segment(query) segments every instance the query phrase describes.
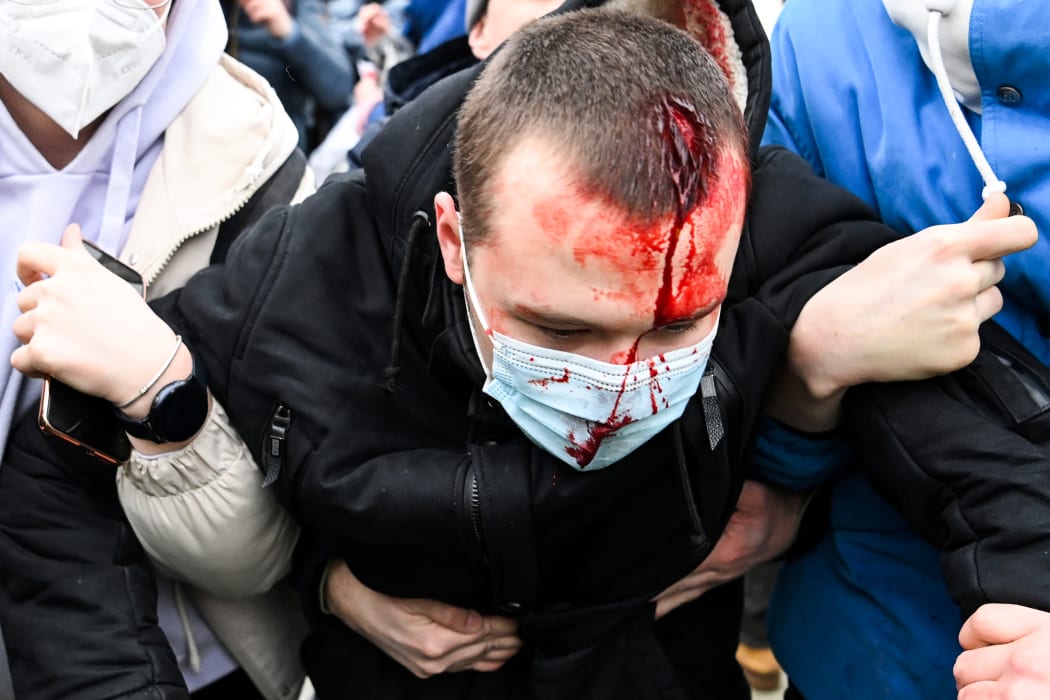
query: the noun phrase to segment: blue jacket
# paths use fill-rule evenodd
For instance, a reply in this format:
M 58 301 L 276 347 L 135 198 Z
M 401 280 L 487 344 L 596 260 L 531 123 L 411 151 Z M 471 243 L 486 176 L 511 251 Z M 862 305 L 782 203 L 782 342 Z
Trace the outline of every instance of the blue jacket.
M 881 0 L 793 0 L 786 5 L 772 36 L 774 93 L 764 142 L 784 145 L 805 157 L 820 174 L 853 191 L 875 208 L 886 222 L 906 235 L 935 224 L 964 221 L 980 206 L 983 183 L 953 126 L 912 34 L 892 23 Z M 943 578 L 936 550 L 911 532 L 901 514 L 878 495 L 858 469 L 846 468 L 834 474 L 830 532 L 812 552 L 790 564 L 783 573 L 770 610 L 771 639 L 778 657 L 807 699 L 955 698 L 956 691 L 951 669 L 960 648 L 956 639 L 961 621 Z M 981 90 L 981 115 L 964 110 L 993 169 L 1043 234 L 1050 218 L 1050 118 L 1050 90 L 1046 89 L 1050 58 L 1050 3 L 975 0 L 970 23 L 970 56 Z M 1009 257 L 1004 284 L 1005 308 L 996 319 L 1044 362 L 1050 362 L 1050 343 L 1038 329 L 1050 310 L 1050 242 L 1043 236 L 1033 249 Z M 829 463 L 797 460 L 794 486 L 803 486 L 828 476 Z M 791 460 L 782 457 L 777 467 L 783 482 Z
M 230 41 L 230 50 L 244 63 L 259 73 L 273 86 L 286 110 L 300 132 L 300 147 L 307 148 L 306 130 L 312 124 L 315 105 L 337 116 L 345 110 L 351 99 L 355 78 L 348 54 L 329 27 L 324 3 L 320 0 L 296 0 L 291 9 L 294 25 L 290 35 L 282 40 L 272 36 L 264 25 L 254 25 L 240 9 L 235 34 Z

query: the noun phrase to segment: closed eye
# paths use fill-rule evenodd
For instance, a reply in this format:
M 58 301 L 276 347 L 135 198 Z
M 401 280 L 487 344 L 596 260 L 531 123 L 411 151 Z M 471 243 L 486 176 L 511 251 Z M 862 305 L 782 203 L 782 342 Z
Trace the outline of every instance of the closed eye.
M 576 338 L 588 332 L 588 329 L 561 329 L 542 326 L 535 326 L 546 335 L 556 340 L 563 341 Z
M 696 328 L 699 322 L 699 319 L 692 319 L 672 323 L 661 326 L 656 329 L 659 332 L 674 334 L 680 334 L 688 332 Z

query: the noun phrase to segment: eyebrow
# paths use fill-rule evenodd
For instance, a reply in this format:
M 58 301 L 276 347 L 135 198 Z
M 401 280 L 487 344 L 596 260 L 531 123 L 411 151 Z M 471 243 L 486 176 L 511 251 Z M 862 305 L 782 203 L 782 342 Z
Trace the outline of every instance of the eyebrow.
M 724 303 L 727 295 L 724 293 L 719 295 L 716 299 L 706 306 L 691 315 L 681 317 L 672 319 L 663 324 L 665 326 L 674 324 L 700 320 L 711 314 L 719 306 Z
M 578 318 L 561 315 L 555 312 L 539 311 L 517 303 L 513 309 L 519 317 L 528 322 L 538 325 L 556 327 L 591 328 L 593 324 Z M 700 320 L 713 313 L 716 308 L 724 302 L 727 295 L 722 293 L 714 301 L 693 314 L 669 320 L 660 327 L 681 323 Z
M 584 328 L 593 325 L 575 317 L 561 315 L 551 312 L 541 312 L 517 303 L 514 307 L 515 313 L 523 319 L 530 322 L 538 324 L 545 324 L 555 326 L 568 326 Z

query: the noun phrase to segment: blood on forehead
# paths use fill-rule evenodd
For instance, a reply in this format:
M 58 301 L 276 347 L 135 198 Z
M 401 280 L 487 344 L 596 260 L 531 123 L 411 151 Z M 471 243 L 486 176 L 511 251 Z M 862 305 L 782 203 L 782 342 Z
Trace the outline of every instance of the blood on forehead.
M 594 290 L 596 298 L 614 299 L 634 310 L 639 317 L 652 318 L 655 327 L 694 316 L 697 312 L 714 304 L 725 292 L 732 259 L 719 259 L 719 254 L 739 231 L 748 187 L 748 171 L 739 158 L 722 158 L 717 178 L 707 196 L 687 211 L 670 213 L 649 224 L 622 220 L 592 221 L 592 226 L 580 229 L 573 222 L 573 199 L 545 207 L 542 224 L 549 232 L 578 230 L 573 237 L 572 257 L 581 268 L 599 266 L 607 271 L 607 285 Z
M 614 284 L 595 290 L 596 297 L 613 298 L 632 307 L 638 316 L 653 319 L 654 328 L 695 316 L 697 312 L 714 304 L 725 291 L 730 261 L 717 259 L 729 237 L 737 235 L 748 186 L 748 174 L 741 155 L 731 154 L 727 145 L 719 146 L 706 119 L 681 100 L 670 96 L 655 106 L 655 127 L 661 141 L 661 152 L 655 160 L 665 178 L 648 178 L 662 191 L 651 193 L 654 202 L 663 202 L 660 208 L 668 212 L 654 221 L 642 222 L 621 214 L 623 207 L 607 198 L 578 191 L 558 203 L 548 202 L 536 209 L 537 218 L 551 234 L 568 232 L 589 200 L 603 202 L 604 217 L 596 217 L 595 224 L 572 237 L 574 259 L 582 267 L 601 265 L 615 273 Z

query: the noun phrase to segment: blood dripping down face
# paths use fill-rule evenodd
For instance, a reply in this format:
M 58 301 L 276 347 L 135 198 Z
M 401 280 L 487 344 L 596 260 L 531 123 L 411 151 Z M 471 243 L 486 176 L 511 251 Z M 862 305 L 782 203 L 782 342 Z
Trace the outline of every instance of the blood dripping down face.
M 670 210 L 654 216 L 632 216 L 608 196 L 584 185 L 575 170 L 544 144 L 524 142 L 508 156 L 495 188 L 497 199 L 508 204 L 495 217 L 492 237 L 474 249 L 471 265 L 474 286 L 494 331 L 519 340 L 621 365 L 645 361 L 651 377 L 647 415 L 661 410 L 661 354 L 697 343 L 714 328 L 742 229 L 749 174 L 744 156 L 717 146 L 709 124 L 686 105 L 670 97 L 657 105 L 653 119 L 663 145 L 661 167 L 672 191 Z M 590 463 L 605 439 L 641 416 L 628 415 L 617 400 L 609 415 L 570 436 L 570 456 L 582 467 Z M 553 387 L 573 380 L 568 366 L 535 383 L 537 387 Z

